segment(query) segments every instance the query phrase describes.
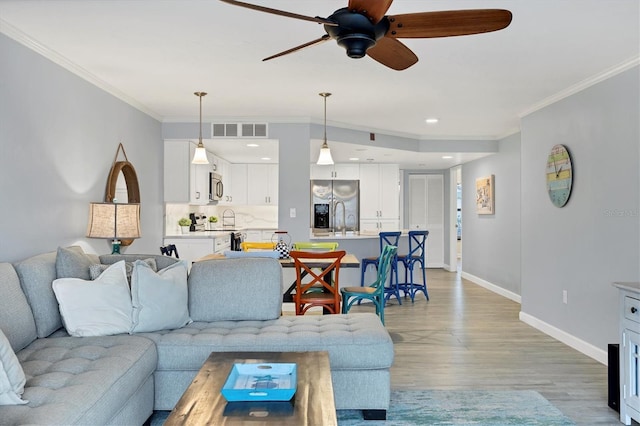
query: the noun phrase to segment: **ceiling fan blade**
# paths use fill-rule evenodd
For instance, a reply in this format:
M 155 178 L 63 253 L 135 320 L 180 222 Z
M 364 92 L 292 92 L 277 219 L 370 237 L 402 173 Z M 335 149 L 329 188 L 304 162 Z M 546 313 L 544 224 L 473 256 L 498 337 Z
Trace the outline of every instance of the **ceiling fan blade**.
M 327 19 L 319 17 L 311 17 L 294 13 L 252 4 L 234 0 L 219 0 L 229 4 L 263 12 L 287 17 L 319 23 L 331 26 L 337 26 L 337 23 Z
M 418 62 L 418 57 L 405 45 L 397 39 L 387 37 L 383 37 L 377 41 L 375 45 L 367 50 L 367 55 L 373 59 L 386 66 L 395 70 L 403 70 L 413 65 Z
M 388 16 L 390 27 L 385 36 L 395 38 L 429 38 L 455 36 L 475 34 L 500 30 L 507 27 L 512 19 L 511 11 L 499 9 L 479 9 L 473 10 L 440 11 L 416 13 Z
M 385 15 L 394 0 L 349 0 L 348 9 L 351 11 L 355 11 L 364 14 L 376 25 Z
M 322 36 L 322 37 L 295 47 L 276 54 L 263 59 L 265 61 L 286 55 L 294 52 L 326 41 L 330 39 L 330 35 L 326 34 Z

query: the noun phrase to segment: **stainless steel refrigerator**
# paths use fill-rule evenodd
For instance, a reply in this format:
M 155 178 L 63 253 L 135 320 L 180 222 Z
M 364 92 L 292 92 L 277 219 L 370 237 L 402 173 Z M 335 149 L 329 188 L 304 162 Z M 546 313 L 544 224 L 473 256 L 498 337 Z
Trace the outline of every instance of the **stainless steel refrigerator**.
M 316 234 L 332 232 L 357 232 L 359 229 L 359 180 L 311 180 L 310 188 L 311 192 L 311 226 Z

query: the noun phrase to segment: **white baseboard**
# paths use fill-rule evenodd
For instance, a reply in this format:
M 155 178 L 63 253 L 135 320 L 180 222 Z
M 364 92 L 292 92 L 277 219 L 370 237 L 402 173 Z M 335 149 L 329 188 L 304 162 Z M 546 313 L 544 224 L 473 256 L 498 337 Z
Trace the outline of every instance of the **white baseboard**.
M 543 321 L 533 316 L 521 311 L 519 317 L 521 321 L 531 326 L 565 344 L 590 357 L 604 365 L 608 365 L 608 353 L 578 338 Z
M 608 366 L 608 353 L 582 340 L 539 319 L 521 311 L 518 318 L 523 322 L 563 343 L 601 363 Z M 514 293 L 466 272 L 462 272 L 462 277 L 495 293 L 521 304 L 521 296 Z
M 461 273 L 461 277 L 502 296 L 514 301 L 521 304 L 521 296 L 517 294 L 489 282 L 471 274 L 464 272 Z

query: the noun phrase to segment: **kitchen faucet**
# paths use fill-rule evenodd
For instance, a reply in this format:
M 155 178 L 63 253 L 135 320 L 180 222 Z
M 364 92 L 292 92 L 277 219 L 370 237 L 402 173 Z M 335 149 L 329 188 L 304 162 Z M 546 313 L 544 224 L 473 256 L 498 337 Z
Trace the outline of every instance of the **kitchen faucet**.
M 335 232 L 337 228 L 336 223 L 336 215 L 337 207 L 340 203 L 341 204 L 343 208 L 342 215 L 342 233 L 345 234 L 346 232 L 346 208 L 344 202 L 340 200 L 341 201 L 334 201 L 333 208 L 333 218 L 334 232 Z

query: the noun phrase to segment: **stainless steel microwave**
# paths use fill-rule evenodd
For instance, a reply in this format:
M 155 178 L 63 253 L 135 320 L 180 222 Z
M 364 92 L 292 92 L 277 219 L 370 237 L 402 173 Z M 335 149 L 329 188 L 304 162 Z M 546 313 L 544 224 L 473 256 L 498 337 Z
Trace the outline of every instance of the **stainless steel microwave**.
M 209 196 L 209 201 L 212 202 L 218 201 L 222 199 L 224 191 L 224 187 L 222 181 L 222 176 L 217 173 L 210 173 Z

